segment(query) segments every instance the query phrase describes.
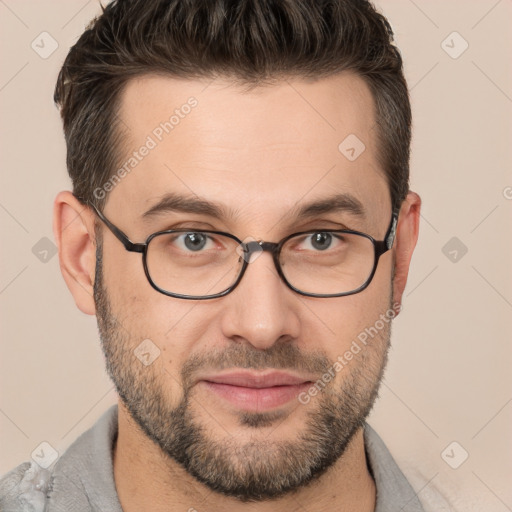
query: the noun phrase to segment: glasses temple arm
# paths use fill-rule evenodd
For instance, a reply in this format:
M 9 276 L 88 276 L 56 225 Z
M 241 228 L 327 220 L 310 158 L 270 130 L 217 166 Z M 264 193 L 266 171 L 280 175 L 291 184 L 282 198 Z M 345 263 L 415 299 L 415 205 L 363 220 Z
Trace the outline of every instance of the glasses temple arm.
M 95 205 L 90 203 L 85 203 L 91 207 L 99 218 L 109 229 L 124 246 L 126 250 L 132 252 L 136 252 L 143 253 L 145 249 L 146 245 L 145 243 L 135 243 L 131 241 L 125 233 L 113 224 L 99 211 Z
M 387 248 L 388 250 L 392 248 L 395 239 L 398 220 L 399 212 L 398 210 L 395 210 L 392 215 L 390 225 L 387 232 L 384 240 Z

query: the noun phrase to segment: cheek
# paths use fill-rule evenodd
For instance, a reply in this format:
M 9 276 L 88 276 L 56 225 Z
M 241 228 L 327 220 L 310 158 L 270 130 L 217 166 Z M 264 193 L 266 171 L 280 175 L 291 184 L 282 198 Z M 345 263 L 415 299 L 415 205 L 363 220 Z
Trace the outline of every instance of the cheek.
M 324 351 L 329 359 L 333 361 L 350 349 L 354 341 L 364 338 L 364 333 L 374 325 L 384 315 L 390 310 L 390 299 L 391 287 L 389 279 L 386 277 L 380 281 L 373 281 L 367 289 L 357 294 L 336 299 L 324 299 L 334 302 L 323 305 L 318 303 L 315 308 L 312 304 L 310 308 L 317 318 L 313 323 L 308 322 L 308 332 L 304 338 L 306 343 L 308 339 L 312 342 L 308 349 L 316 348 Z M 323 347 L 319 345 L 323 339 Z M 378 330 L 384 332 L 384 328 Z M 378 327 L 382 327 L 379 322 Z
M 166 296 L 149 287 L 149 290 L 142 290 L 136 293 L 129 289 L 124 296 L 120 294 L 119 305 L 124 319 L 123 324 L 132 339 L 132 345 L 136 345 L 141 340 L 149 339 L 159 348 L 161 357 L 159 363 L 172 375 L 178 378 L 181 369 L 192 353 L 196 352 L 203 339 L 207 339 L 205 332 L 211 328 L 211 323 L 197 302 L 182 300 Z
M 392 283 L 392 274 L 394 262 L 392 249 L 381 256 L 374 276 L 368 288 L 372 295 L 381 296 L 387 300 L 391 297 Z
M 108 238 L 104 235 L 103 252 L 103 279 L 112 301 L 116 304 L 124 305 L 127 301 L 128 297 L 149 293 L 151 287 L 145 275 L 142 260 L 142 254 L 126 251 L 120 243 L 114 238 L 108 234 Z

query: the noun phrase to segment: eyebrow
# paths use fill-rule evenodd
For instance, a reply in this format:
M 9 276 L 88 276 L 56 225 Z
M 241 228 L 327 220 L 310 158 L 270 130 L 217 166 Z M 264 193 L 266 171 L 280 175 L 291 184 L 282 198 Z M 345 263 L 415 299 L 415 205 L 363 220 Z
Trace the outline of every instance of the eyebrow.
M 178 212 L 204 215 L 222 220 L 233 219 L 237 217 L 239 211 L 227 207 L 220 203 L 216 203 L 194 196 L 186 196 L 175 193 L 167 193 L 158 202 L 142 214 L 142 219 L 146 221 L 166 213 Z M 298 204 L 281 219 L 300 220 L 311 218 L 318 215 L 331 213 L 346 212 L 362 219 L 366 218 L 366 209 L 359 199 L 349 193 L 339 193 L 334 195 L 312 201 L 305 204 Z

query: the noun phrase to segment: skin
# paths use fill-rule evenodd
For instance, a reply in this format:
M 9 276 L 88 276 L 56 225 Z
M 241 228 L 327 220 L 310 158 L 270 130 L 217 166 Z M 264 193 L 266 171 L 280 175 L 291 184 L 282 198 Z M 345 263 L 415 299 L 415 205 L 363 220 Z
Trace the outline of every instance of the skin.
M 390 222 L 391 204 L 388 185 L 377 159 L 374 106 L 370 90 L 359 77 L 346 73 L 314 82 L 294 79 L 246 91 L 227 80 L 197 81 L 150 76 L 131 80 L 124 91 L 119 115 L 126 127 L 123 137 L 124 161 L 170 113 L 193 95 L 199 103 L 110 193 L 103 213 L 135 242 L 142 242 L 152 233 L 183 221 L 190 227 L 231 232 L 243 241 L 247 237 L 276 242 L 290 233 L 311 229 L 356 229 L 382 240 Z M 324 299 L 300 296 L 281 282 L 268 252 L 253 260 L 239 286 L 225 297 L 211 300 L 191 301 L 168 297 L 153 290 L 143 272 L 140 254 L 129 253 L 109 231 L 103 228 L 102 281 L 121 342 L 131 351 L 144 339 L 150 338 L 162 352 L 152 365 L 143 368 L 138 360 L 128 363 L 141 383 L 156 377 L 163 401 L 171 408 L 179 404 L 184 392 L 180 374 L 189 357 L 241 347 L 248 352 L 269 353 L 278 345 L 292 344 L 307 361 L 320 354 L 332 362 L 349 348 L 353 340 L 390 308 L 390 297 L 400 305 L 417 236 L 421 199 L 412 191 L 402 203 L 394 248 L 382 256 L 372 283 L 365 291 L 351 296 Z M 376 487 L 366 465 L 362 428 L 356 430 L 344 452 L 317 480 L 272 500 L 248 502 L 213 491 L 197 480 L 146 436 L 121 400 L 119 404 L 119 433 L 114 456 L 114 476 L 121 504 L 126 511 L 209 510 L 269 511 L 300 510 L 327 510 L 374 511 Z M 338 374 L 329 387 L 303 406 L 294 401 L 281 407 L 279 419 L 256 428 L 241 424 L 239 412 L 199 384 L 191 388 L 191 409 L 198 424 L 205 427 L 210 440 L 221 442 L 228 438 L 240 448 L 256 442 L 260 448 L 298 441 L 309 415 L 319 411 L 324 400 L 335 398 L 354 375 L 366 373 L 365 392 L 378 385 L 385 364 L 390 332 L 386 329 Z M 96 265 L 95 215 L 66 190 L 57 195 L 54 208 L 54 232 L 58 243 L 61 271 L 79 309 L 90 316 L 98 313 L 94 297 Z M 167 214 L 145 224 L 140 216 L 166 192 L 192 193 L 236 210 L 236 217 L 222 221 L 198 214 Z M 327 214 L 299 223 L 282 219 L 298 204 L 336 193 L 346 191 L 362 201 L 368 216 L 363 220 L 347 212 Z M 351 132 L 364 142 L 366 150 L 352 163 L 338 151 L 338 144 Z

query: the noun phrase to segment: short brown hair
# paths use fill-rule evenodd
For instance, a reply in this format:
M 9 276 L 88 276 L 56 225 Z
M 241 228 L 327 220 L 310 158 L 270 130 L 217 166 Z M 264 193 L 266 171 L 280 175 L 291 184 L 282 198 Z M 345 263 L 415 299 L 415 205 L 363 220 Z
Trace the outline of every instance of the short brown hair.
M 363 78 L 370 88 L 375 102 L 380 164 L 387 176 L 393 208 L 398 208 L 409 190 L 409 158 L 411 134 L 411 109 L 400 53 L 393 43 L 393 32 L 385 17 L 367 0 L 115 0 L 105 6 L 101 15 L 93 20 L 74 46 L 70 50 L 58 77 L 54 97 L 61 110 L 67 147 L 67 165 L 75 194 L 102 209 L 107 198 L 96 198 L 93 192 L 110 178 L 119 160 L 120 136 L 118 112 L 122 87 L 133 77 L 153 73 L 182 78 L 228 77 L 236 82 L 253 85 L 288 77 L 315 79 L 350 70 Z

